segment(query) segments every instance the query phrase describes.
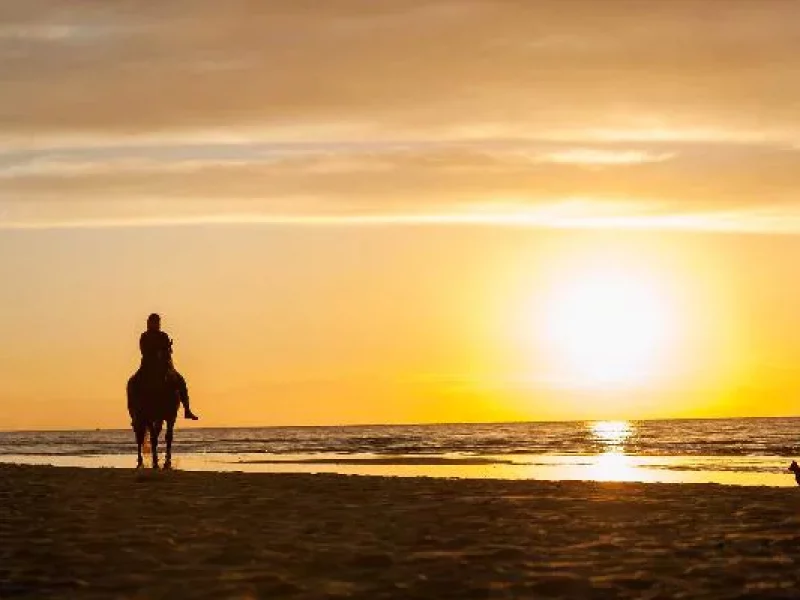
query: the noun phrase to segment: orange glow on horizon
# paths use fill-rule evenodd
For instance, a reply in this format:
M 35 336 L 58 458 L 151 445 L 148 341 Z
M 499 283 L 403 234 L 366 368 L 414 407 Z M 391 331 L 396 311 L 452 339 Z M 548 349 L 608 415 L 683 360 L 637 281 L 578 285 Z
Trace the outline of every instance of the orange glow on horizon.
M 783 272 L 782 259 L 800 250 L 793 238 L 748 238 L 748 246 L 736 238 L 636 232 L 554 231 L 455 227 L 294 229 L 215 225 L 211 226 L 119 230 L 23 232 L 3 256 L 28 258 L 0 263 L 0 274 L 8 281 L 28 282 L 13 291 L 24 309 L 0 317 L 7 338 L 15 340 L 14 352 L 5 357 L 4 403 L 0 404 L 0 428 L 124 427 L 124 382 L 138 364 L 137 340 L 147 313 L 157 309 L 176 342 L 176 365 L 186 377 L 203 426 L 554 420 L 788 414 L 797 378 L 790 369 L 793 354 L 791 289 L 766 293 Z M 788 364 L 777 376 L 764 365 Z M 110 252 L 95 252 L 100 240 Z

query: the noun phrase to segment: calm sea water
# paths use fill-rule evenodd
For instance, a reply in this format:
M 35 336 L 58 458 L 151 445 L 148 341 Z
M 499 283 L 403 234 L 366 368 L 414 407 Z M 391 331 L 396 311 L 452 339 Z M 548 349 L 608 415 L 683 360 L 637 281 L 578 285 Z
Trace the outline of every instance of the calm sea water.
M 348 426 L 336 427 L 195 428 L 177 429 L 174 450 L 179 469 L 320 472 L 390 475 L 699 482 L 765 485 L 797 485 L 785 469 L 793 458 L 800 456 L 800 418 L 760 418 L 748 419 L 571 422 L 545 423 Z M 0 461 L 85 466 L 133 466 L 135 448 L 130 430 L 44 432 L 0 432 Z

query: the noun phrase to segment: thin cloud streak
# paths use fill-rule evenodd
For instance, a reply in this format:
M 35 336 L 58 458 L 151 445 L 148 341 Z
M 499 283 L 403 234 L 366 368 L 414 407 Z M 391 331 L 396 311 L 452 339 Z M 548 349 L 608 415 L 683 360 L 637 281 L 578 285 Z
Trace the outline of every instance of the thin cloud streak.
M 279 219 L 286 215 L 308 218 L 320 216 L 377 218 L 424 214 L 463 215 L 479 209 L 487 213 L 534 212 L 581 197 L 593 216 L 620 201 L 626 202 L 622 216 L 745 213 L 771 205 L 788 215 L 800 208 L 795 194 L 800 184 L 800 153 L 793 146 L 766 144 L 739 145 L 658 143 L 636 148 L 620 144 L 574 146 L 547 142 L 495 142 L 464 144 L 429 143 L 243 144 L 204 145 L 75 147 L 47 153 L 21 152 L 0 154 L 0 198 L 5 220 L 19 224 L 27 220 L 38 222 L 143 219 L 186 219 L 217 215 L 256 214 Z
M 760 209 L 682 214 L 637 215 L 633 214 L 593 214 L 598 206 L 586 206 L 586 214 L 582 215 L 572 206 L 559 203 L 534 211 L 435 214 L 316 216 L 253 214 L 223 214 L 179 217 L 152 217 L 116 219 L 103 218 L 79 220 L 37 221 L 0 221 L 0 230 L 40 230 L 174 227 L 214 225 L 255 225 L 301 227 L 437 226 L 470 226 L 485 227 L 540 228 L 562 230 L 589 230 L 604 229 L 687 232 L 766 234 L 792 235 L 800 233 L 800 211 L 788 213 L 779 209 Z M 619 209 L 624 202 L 606 207 Z
M 544 155 L 540 157 L 542 161 L 560 164 L 573 164 L 590 166 L 619 165 L 635 164 L 653 162 L 662 162 L 674 158 L 676 154 L 667 152 L 663 153 L 655 153 L 639 150 L 601 150 L 589 148 L 571 148 L 565 150 Z

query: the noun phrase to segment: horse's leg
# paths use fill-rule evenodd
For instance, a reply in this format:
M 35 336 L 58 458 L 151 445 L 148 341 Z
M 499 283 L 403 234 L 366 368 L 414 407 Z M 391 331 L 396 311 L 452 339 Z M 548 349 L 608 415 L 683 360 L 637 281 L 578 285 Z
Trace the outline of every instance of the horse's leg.
M 152 455 L 152 469 L 159 469 L 158 454 L 158 439 L 160 434 L 161 426 L 161 422 L 155 422 L 150 424 L 150 435 Z
M 171 448 L 173 439 L 173 435 L 175 420 L 173 419 L 167 421 L 167 424 L 165 436 L 166 446 L 166 456 L 164 466 L 165 469 L 171 469 Z
M 135 408 L 137 404 L 135 390 L 136 374 L 128 380 L 126 387 L 127 405 L 129 414 L 131 418 L 131 425 L 134 432 L 137 444 L 137 468 L 141 468 L 144 466 L 142 453 L 142 449 L 146 432 L 144 426 L 137 418 Z
M 142 450 L 144 442 L 146 432 L 146 428 L 142 426 L 139 422 L 134 425 L 134 429 L 137 445 L 137 451 L 138 455 L 137 468 L 142 468 L 144 465 Z

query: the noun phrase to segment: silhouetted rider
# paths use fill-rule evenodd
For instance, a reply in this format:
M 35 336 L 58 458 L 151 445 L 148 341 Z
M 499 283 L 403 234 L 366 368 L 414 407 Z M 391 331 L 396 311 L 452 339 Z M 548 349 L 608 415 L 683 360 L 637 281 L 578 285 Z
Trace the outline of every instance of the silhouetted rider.
M 159 314 L 153 313 L 147 318 L 147 330 L 141 334 L 139 344 L 142 357 L 140 368 L 134 376 L 138 382 L 141 377 L 141 373 L 164 367 L 173 372 L 179 388 L 179 396 L 184 409 L 184 416 L 188 419 L 197 420 L 198 418 L 190 409 L 188 391 L 186 382 L 182 375 L 175 370 L 172 361 L 171 354 L 172 342 L 167 333 L 161 330 L 161 320 Z

